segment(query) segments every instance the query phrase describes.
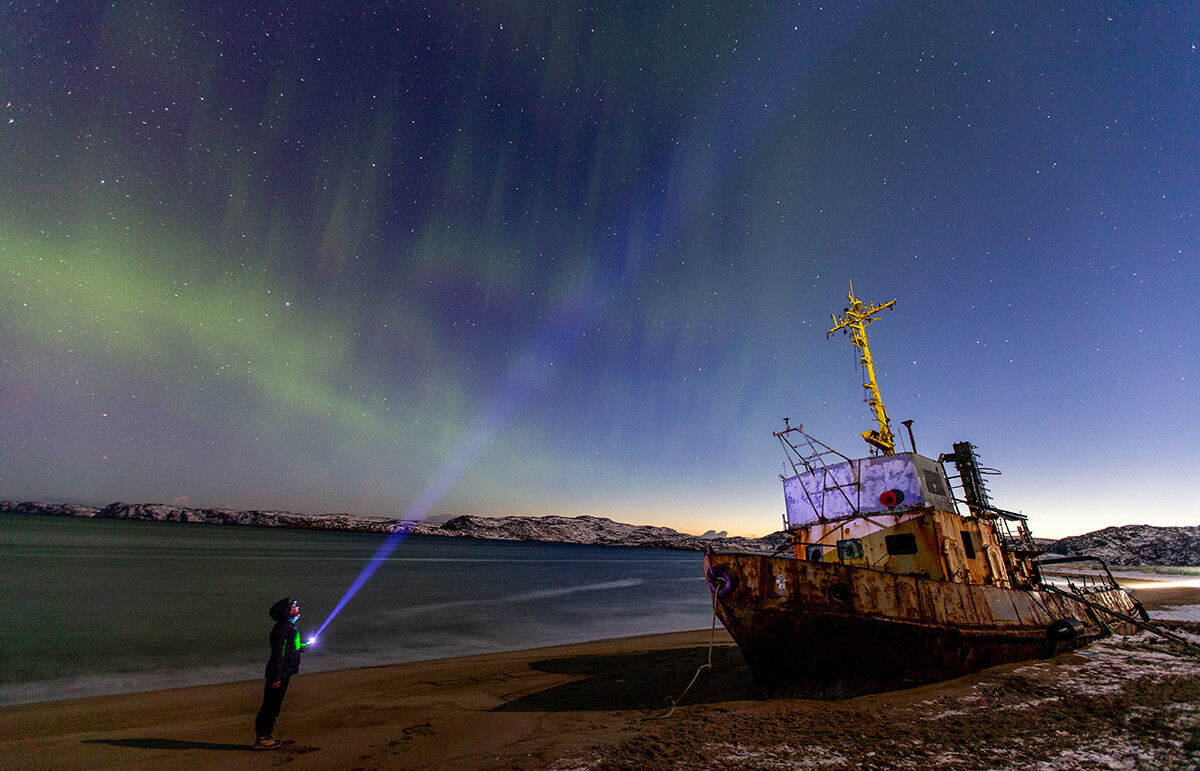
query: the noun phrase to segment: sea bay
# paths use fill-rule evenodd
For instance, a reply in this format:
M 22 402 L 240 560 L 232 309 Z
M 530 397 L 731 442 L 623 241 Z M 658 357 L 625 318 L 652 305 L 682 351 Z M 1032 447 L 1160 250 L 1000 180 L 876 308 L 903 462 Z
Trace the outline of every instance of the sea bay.
M 261 678 L 267 652 L 268 606 L 285 595 L 302 603 L 301 632 L 309 635 L 322 624 L 382 542 L 383 535 L 157 522 L 1 515 L 0 532 L 0 705 Z M 379 665 L 708 627 L 713 619 L 698 552 L 412 536 L 404 541 L 328 626 L 316 646 L 305 655 L 301 673 Z

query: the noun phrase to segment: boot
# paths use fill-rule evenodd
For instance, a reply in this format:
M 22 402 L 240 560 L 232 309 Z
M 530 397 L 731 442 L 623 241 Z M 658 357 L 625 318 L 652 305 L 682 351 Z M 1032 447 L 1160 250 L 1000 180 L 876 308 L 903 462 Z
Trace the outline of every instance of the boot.
M 280 740 L 275 739 L 270 735 L 258 735 L 256 740 L 251 749 L 260 750 L 268 750 L 278 748 L 281 744 Z

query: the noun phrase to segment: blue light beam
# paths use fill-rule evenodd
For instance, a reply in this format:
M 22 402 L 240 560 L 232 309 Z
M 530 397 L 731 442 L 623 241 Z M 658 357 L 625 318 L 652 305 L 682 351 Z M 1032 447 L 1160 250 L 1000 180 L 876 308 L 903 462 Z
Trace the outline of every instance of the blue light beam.
M 337 615 L 405 539 L 414 525 L 424 519 L 435 505 L 469 466 L 482 449 L 543 384 L 550 374 L 553 364 L 591 324 L 593 314 L 575 314 L 574 321 L 561 313 L 560 318 L 544 326 L 540 338 L 514 359 L 503 381 L 491 393 L 476 418 L 420 493 L 411 504 L 320 627 L 314 636 L 318 638 Z
M 867 12 L 861 7 L 857 17 L 847 14 L 835 29 L 794 9 L 784 11 L 765 25 L 758 48 L 727 76 L 739 87 L 723 89 L 716 103 L 705 103 L 703 112 L 679 124 L 698 126 L 683 139 L 678 157 L 661 157 L 656 170 L 642 181 L 642 190 L 629 196 L 633 204 L 600 251 L 595 276 L 580 277 L 576 296 L 552 309 L 533 340 L 513 360 L 504 378 L 491 393 L 466 433 L 406 511 L 315 634 L 318 639 L 323 631 L 458 479 L 484 447 L 547 380 L 554 364 L 597 322 L 628 280 L 654 263 L 663 243 L 670 243 L 691 218 L 714 194 L 720 180 L 728 178 L 740 160 L 766 131 L 774 110 L 799 97 L 801 87 L 844 41 Z

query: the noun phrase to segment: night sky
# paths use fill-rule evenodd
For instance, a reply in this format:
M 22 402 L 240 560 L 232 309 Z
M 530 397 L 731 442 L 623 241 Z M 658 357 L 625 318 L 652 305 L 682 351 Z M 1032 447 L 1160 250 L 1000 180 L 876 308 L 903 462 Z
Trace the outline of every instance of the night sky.
M 849 339 L 825 337 L 851 286 L 867 302 L 897 301 L 868 331 L 895 432 L 911 417 L 919 452 L 935 457 L 961 439 L 978 445 L 996 505 L 1028 514 L 1035 534 L 1054 538 L 1120 524 L 1197 524 L 1200 338 L 1200 7 L 1195 3 L 833 3 L 627 2 L 90 2 L 6 4 L 0 19 L 0 498 L 106 504 L 115 500 L 368 515 L 591 514 L 699 533 L 763 534 L 782 527 L 782 451 L 772 435 L 787 417 L 848 456 L 868 454 L 858 432 L 873 427 Z

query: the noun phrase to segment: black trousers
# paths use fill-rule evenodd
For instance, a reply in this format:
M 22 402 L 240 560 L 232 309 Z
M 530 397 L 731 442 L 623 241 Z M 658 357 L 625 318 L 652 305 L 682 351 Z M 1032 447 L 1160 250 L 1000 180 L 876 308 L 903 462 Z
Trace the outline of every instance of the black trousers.
M 291 677 L 281 678 L 278 688 L 271 688 L 273 681 L 265 680 L 263 701 L 255 720 L 255 731 L 260 736 L 272 735 L 281 707 Z

